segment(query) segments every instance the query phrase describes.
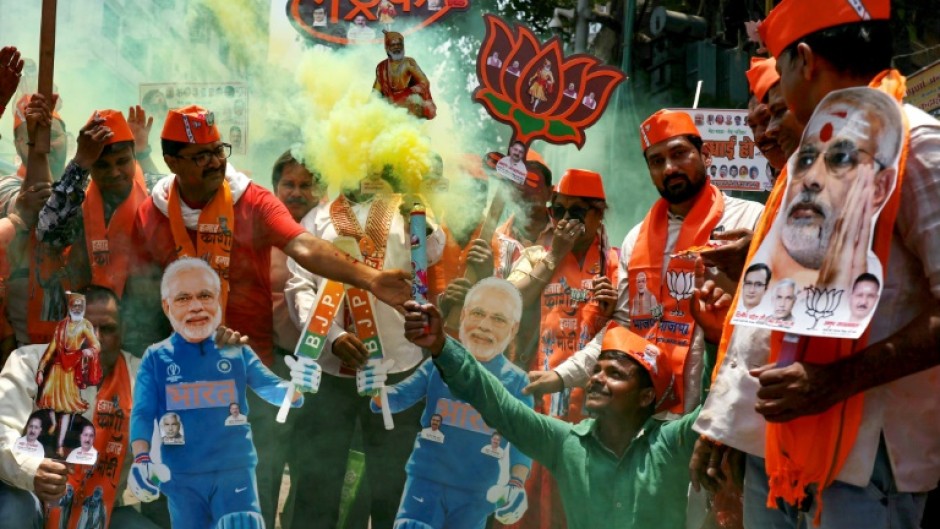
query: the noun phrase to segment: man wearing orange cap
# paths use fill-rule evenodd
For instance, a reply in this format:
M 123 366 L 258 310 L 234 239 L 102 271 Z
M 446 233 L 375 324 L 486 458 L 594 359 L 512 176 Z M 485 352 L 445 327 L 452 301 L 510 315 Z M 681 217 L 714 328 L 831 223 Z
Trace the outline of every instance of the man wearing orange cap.
M 383 30 L 384 34 L 385 48 L 388 58 L 380 62 L 376 67 L 376 76 L 373 89 L 392 104 L 405 107 L 418 118 L 433 119 L 436 115 L 436 106 L 433 101 L 430 90 L 430 82 L 413 58 L 404 56 L 404 38 L 401 33 Z
M 133 350 L 139 351 L 168 333 L 166 318 L 159 317 L 159 277 L 163 268 L 180 256 L 199 256 L 205 258 L 220 276 L 226 325 L 251 337 L 253 348 L 264 362 L 270 365 L 273 343 L 272 303 L 270 280 L 270 256 L 272 247 L 280 248 L 303 267 L 324 276 L 371 291 L 381 301 L 397 306 L 410 297 L 406 273 L 399 270 L 378 271 L 353 261 L 330 245 L 306 232 L 277 198 L 226 162 L 232 147 L 222 142 L 213 112 L 193 105 L 169 111 L 161 136 L 164 160 L 174 173 L 155 184 L 151 197 L 140 206 L 135 223 L 134 238 L 140 272 L 129 279 L 127 287 L 128 301 L 134 308 L 128 312 L 139 319 L 134 325 Z
M 780 336 L 738 344 L 741 330 L 729 325 L 725 328 L 714 389 L 696 428 L 707 437 L 746 452 L 745 524 L 755 527 L 802 527 L 800 505 L 823 527 L 919 527 L 926 492 L 936 486 L 940 473 L 940 424 L 936 419 L 940 341 L 930 325 L 940 314 L 940 265 L 936 259 L 940 244 L 935 191 L 940 185 L 940 123 L 909 105 L 904 106 L 908 130 L 902 139 L 906 160 L 898 175 L 898 185 L 881 212 L 874 230 L 875 250 L 885 270 L 883 293 L 866 334 L 858 340 L 801 339 L 801 360 L 786 367 L 766 366 L 750 369 L 780 355 Z M 783 0 L 760 26 L 761 38 L 776 58 L 783 98 L 798 121 L 806 124 L 824 97 L 837 89 L 865 86 L 884 91 L 900 102 L 904 94 L 904 79 L 891 66 L 890 3 L 886 0 L 839 1 Z M 783 193 L 772 195 L 750 248 L 753 255 L 783 203 Z M 804 179 L 803 193 L 811 199 L 828 190 L 826 179 Z M 719 460 L 721 451 L 700 441 L 701 459 Z M 699 465 L 706 482 L 717 474 L 717 464 Z M 806 168 L 824 169 L 822 156 L 816 156 Z M 834 362 L 829 355 L 834 348 L 842 353 Z M 711 405 L 717 414 L 705 416 Z M 840 146 L 851 149 L 851 141 Z
M 66 167 L 65 174 L 52 191 L 53 196 L 43 205 L 38 213 L 36 238 L 24 241 L 23 248 L 17 248 L 9 288 L 11 298 L 29 301 L 8 305 L 7 312 L 20 344 L 49 342 L 57 323 L 65 315 L 64 290 L 80 288 L 88 284 L 88 280 L 77 277 L 66 266 L 66 250 L 72 244 L 82 225 L 73 218 L 83 199 L 84 178 L 114 133 L 102 117 L 91 120 L 79 131 L 77 155 Z M 29 123 L 21 128 L 32 127 L 36 110 L 34 102 L 45 104 L 41 95 L 32 95 L 29 105 L 23 114 Z M 40 179 L 21 191 L 17 199 L 24 197 L 28 200 L 35 191 L 47 185 Z M 57 237 L 42 238 L 51 227 L 65 230 Z
M 683 112 L 660 110 L 641 124 L 641 143 L 653 183 L 662 198 L 656 202 L 644 221 L 633 228 L 626 237 L 621 248 L 618 310 L 629 312 L 631 307 L 649 305 L 630 301 L 639 298 L 645 279 L 645 291 L 652 294 L 659 302 L 646 313 L 629 313 L 631 328 L 659 346 L 670 359 L 678 382 L 676 389 L 681 403 L 669 411 L 678 414 L 689 413 L 699 402 L 705 343 L 704 335 L 697 327 L 689 310 L 683 310 L 691 284 L 691 260 L 670 257 L 688 249 L 707 245 L 714 235 L 729 230 L 752 229 L 761 213 L 761 204 L 725 196 L 709 182 L 705 168 L 710 162 L 708 151 L 702 151 L 702 139 L 690 116 Z M 566 363 L 555 367 L 544 382 L 547 390 L 557 390 L 559 386 L 578 387 L 585 383 L 600 350 L 598 337 Z
M 607 208 L 606 196 L 600 173 L 581 169 L 569 169 L 560 180 L 551 201 L 550 211 L 554 229 L 544 231 L 536 246 L 529 247 L 517 262 L 508 279 L 519 288 L 527 305 L 540 307 L 523 325 L 538 329 L 538 340 L 530 345 L 533 349 L 524 349 L 528 344 L 520 341 L 521 348 L 516 353 L 515 363 L 537 376 L 555 368 L 584 346 L 613 318 L 622 323 L 626 322 L 625 313 L 614 314 L 616 298 L 616 280 L 619 261 L 617 253 L 609 246 L 603 222 L 604 213 Z M 563 518 L 562 506 L 557 499 L 557 486 L 544 466 L 533 464 L 532 477 L 527 484 L 529 497 L 540 508 L 530 510 L 521 522 L 523 527 L 545 528 L 558 526 Z M 541 396 L 536 402 L 535 411 L 576 424 L 584 418 L 584 394 L 581 387 L 569 386 L 559 393 Z
M 460 343 L 444 335 L 440 313 L 434 306 L 406 303 L 406 337 L 430 354 L 445 383 L 453 394 L 476 409 L 488 426 L 497 430 L 513 446 L 542 464 L 556 478 L 569 529 L 605 527 L 655 529 L 685 528 L 685 502 L 689 480 L 685 465 L 696 436 L 691 427 L 697 413 L 666 423 L 652 419 L 653 413 L 669 406 L 668 398 L 675 380 L 666 354 L 639 336 L 616 324 L 605 335 L 600 356 L 592 372 L 586 392 L 585 408 L 593 417 L 574 424 L 537 413 L 517 399 L 481 366 Z M 541 504 L 529 497 L 532 506 Z
M 148 192 L 142 164 L 149 169 L 148 175 L 156 172 L 150 159 L 149 132 L 153 120 L 139 107 L 129 109 L 130 121 L 119 111 L 109 109 L 94 111 L 86 126 L 97 124 L 110 132 L 95 148 L 99 151 L 96 159 L 89 159 L 96 152 L 82 148 L 53 189 L 52 196 L 41 213 L 37 233 L 39 241 L 63 250 L 71 246 L 68 265 L 74 288 L 90 284 L 107 287 L 121 298 L 129 271 L 130 259 L 134 252 L 131 240 L 134 219 L 139 205 L 147 198 Z M 86 190 L 86 178 L 90 175 L 91 181 Z

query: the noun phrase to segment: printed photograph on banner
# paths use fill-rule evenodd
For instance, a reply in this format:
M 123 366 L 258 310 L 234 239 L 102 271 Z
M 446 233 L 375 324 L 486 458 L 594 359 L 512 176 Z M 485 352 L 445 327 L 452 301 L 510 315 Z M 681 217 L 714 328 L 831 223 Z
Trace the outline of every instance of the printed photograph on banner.
M 771 167 L 756 145 L 754 134 L 747 122 L 747 110 L 709 109 L 675 109 L 688 113 L 693 119 L 712 158 L 711 163 L 707 170 L 712 183 L 722 191 L 769 191 L 773 185 Z
M 435 24 L 449 14 L 466 12 L 470 6 L 470 0 L 429 0 L 418 2 L 396 0 L 287 0 L 286 5 L 287 16 L 298 33 L 304 38 L 325 43 L 345 45 L 375 44 L 381 42 L 383 30 L 394 31 L 409 35 Z
M 66 462 L 83 465 L 94 465 L 98 458 L 98 453 L 94 445 L 96 434 L 96 430 L 94 426 L 91 422 L 86 420 L 82 421 L 74 421 L 74 430 L 80 430 L 79 439 L 79 446 L 71 450 L 66 458 Z
M 168 412 L 162 416 L 159 422 L 159 428 L 161 440 L 163 445 L 185 445 L 185 437 L 184 428 L 179 414 L 174 412 Z
M 231 426 L 244 425 L 248 423 L 247 418 L 241 411 L 239 403 L 233 402 L 228 406 L 229 414 L 225 420 L 225 426 Z
M 742 293 L 734 310 L 733 323 L 806 335 L 855 339 L 860 336 L 867 327 L 879 299 L 883 284 L 883 267 L 871 248 L 880 212 L 896 188 L 900 152 L 903 144 L 904 127 L 900 108 L 894 100 L 882 92 L 868 88 L 850 88 L 829 93 L 820 103 L 805 128 L 798 151 L 789 159 L 787 188 L 779 211 L 767 236 L 745 269 Z
M 523 185 L 525 183 L 528 171 L 525 162 L 528 148 L 522 141 L 512 141 L 505 156 L 498 161 L 496 165 L 496 172 L 502 177 L 519 185 Z
M 16 454 L 41 458 L 45 458 L 46 454 L 44 446 L 52 446 L 53 433 L 51 429 L 52 421 L 47 410 L 39 410 L 32 413 L 29 417 L 23 435 L 14 442 L 13 451 Z
M 168 110 L 192 104 L 198 104 L 213 112 L 223 141 L 231 144 L 233 154 L 242 155 L 247 153 L 249 141 L 249 124 L 248 117 L 249 103 L 248 90 L 243 82 L 223 82 L 221 83 L 143 83 L 139 85 L 139 93 L 140 103 L 149 116 L 154 116 L 155 127 L 161 126 Z

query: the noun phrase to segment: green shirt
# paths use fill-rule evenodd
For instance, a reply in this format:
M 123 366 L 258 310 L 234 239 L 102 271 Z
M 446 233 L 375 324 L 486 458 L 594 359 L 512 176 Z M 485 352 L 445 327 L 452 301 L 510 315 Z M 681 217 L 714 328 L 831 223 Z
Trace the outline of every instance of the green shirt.
M 596 529 L 600 527 L 614 527 L 618 529 L 684 529 L 689 477 L 688 466 L 697 434 L 691 429 L 699 410 L 667 424 L 650 418 L 620 459 L 602 444 L 595 435 L 596 421 L 587 419 L 575 425 L 537 413 L 515 398 L 457 342 L 448 337 L 442 354 L 434 361 L 453 394 L 472 405 L 482 416 L 486 423 L 523 452 L 538 461 L 552 473 L 559 487 L 569 529 Z

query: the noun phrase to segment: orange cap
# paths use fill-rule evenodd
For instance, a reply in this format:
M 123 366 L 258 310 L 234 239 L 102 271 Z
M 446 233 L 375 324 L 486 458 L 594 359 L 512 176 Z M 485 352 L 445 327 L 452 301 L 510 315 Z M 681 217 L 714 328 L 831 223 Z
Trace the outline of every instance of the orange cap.
M 691 116 L 684 112 L 662 109 L 653 114 L 642 123 L 640 129 L 640 134 L 642 150 L 645 152 L 650 146 L 677 136 L 690 135 L 701 136 Z
M 104 125 L 110 128 L 112 132 L 112 137 L 108 140 L 107 144 L 112 144 L 120 142 L 134 141 L 133 134 L 124 116 L 120 111 L 108 109 L 99 110 L 92 114 L 88 121 L 92 121 L 97 115 L 105 120 Z
M 846 24 L 872 20 L 890 20 L 890 0 L 784 0 L 776 6 L 758 28 L 761 40 L 774 57 L 778 57 L 789 46 L 801 38 L 827 28 Z
M 221 140 L 221 138 L 213 113 L 197 105 L 192 105 L 181 108 L 171 109 L 168 113 L 161 135 L 162 139 L 184 143 L 195 144 L 206 144 Z
M 746 73 L 751 90 L 759 102 L 762 102 L 770 88 L 776 84 L 780 79 L 779 75 L 776 70 L 776 62 L 775 58 L 751 57 L 751 67 Z
M 612 325 L 606 332 L 602 341 L 601 351 L 611 350 L 621 352 L 628 355 L 642 366 L 648 372 L 653 383 L 656 396 L 655 412 L 670 408 L 678 403 L 678 397 L 675 391 L 675 378 L 667 355 L 654 345 L 640 336 L 619 325 Z
M 579 197 L 606 200 L 606 197 L 600 173 L 592 171 L 580 169 L 568 169 L 561 178 L 556 187 L 556 192 L 560 194 Z
M 525 160 L 528 161 L 536 161 L 543 164 L 547 166 L 547 165 L 543 157 L 537 152 L 533 149 L 529 148 L 526 153 Z
M 26 121 L 25 112 L 31 98 L 31 94 L 25 94 L 15 103 L 14 116 L 13 130 L 15 130 Z M 64 123 L 60 115 L 53 109 L 52 117 Z

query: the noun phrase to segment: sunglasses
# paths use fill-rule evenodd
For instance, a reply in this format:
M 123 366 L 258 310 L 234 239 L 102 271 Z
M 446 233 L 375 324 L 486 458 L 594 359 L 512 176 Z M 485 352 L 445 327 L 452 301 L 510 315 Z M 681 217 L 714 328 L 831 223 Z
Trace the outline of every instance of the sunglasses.
M 560 204 L 556 204 L 551 206 L 550 210 L 552 218 L 557 221 L 566 218 L 583 222 L 590 209 L 582 206 L 573 206 L 566 208 Z

